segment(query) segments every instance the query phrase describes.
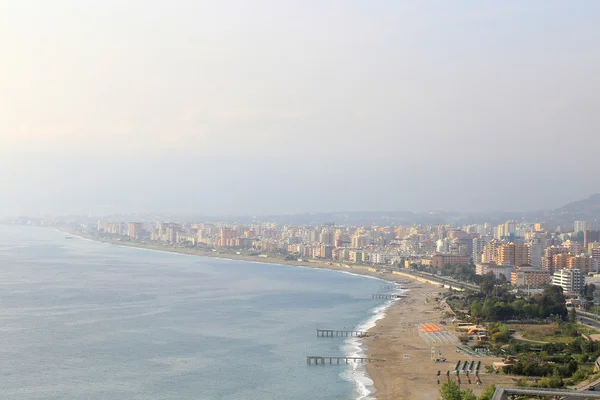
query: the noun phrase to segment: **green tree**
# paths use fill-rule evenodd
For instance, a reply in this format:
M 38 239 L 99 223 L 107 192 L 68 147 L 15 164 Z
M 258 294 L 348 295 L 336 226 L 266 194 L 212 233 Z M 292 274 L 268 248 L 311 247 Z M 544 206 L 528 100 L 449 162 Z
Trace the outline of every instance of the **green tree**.
M 492 383 L 491 385 L 490 385 L 483 391 L 478 400 L 492 400 L 494 394 L 496 390 L 496 385 Z
M 571 308 L 569 312 L 569 322 L 571 323 L 575 323 L 576 321 L 576 313 L 575 308 Z
M 482 306 L 480 301 L 478 300 L 473 300 L 473 301 L 470 306 L 470 313 L 472 316 L 477 318 L 482 316 Z
M 451 380 L 443 383 L 440 389 L 440 395 L 442 400 L 462 400 L 461 396 L 461 392 L 458 384 Z
M 477 400 L 477 397 L 472 390 L 472 389 L 469 388 L 461 391 L 461 400 Z
M 481 283 L 480 288 L 480 289 L 484 294 L 489 295 L 493 292 L 494 288 L 494 282 L 491 280 L 486 279 Z

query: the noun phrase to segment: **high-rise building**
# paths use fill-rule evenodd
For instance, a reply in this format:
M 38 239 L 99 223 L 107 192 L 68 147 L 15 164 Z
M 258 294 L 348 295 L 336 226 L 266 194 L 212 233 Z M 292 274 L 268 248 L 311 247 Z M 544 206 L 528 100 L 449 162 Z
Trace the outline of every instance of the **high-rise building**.
M 320 258 L 327 259 L 331 259 L 332 257 L 334 247 L 331 245 L 324 245 L 319 247 L 319 254 Z
M 488 242 L 487 238 L 479 237 L 480 238 L 476 238 L 472 239 L 473 246 L 472 255 L 472 256 L 474 263 L 481 262 L 483 255 L 483 251 L 485 246 Z
M 320 242 L 324 244 L 325 245 L 332 245 L 334 242 L 334 236 L 331 230 L 326 228 L 323 228 L 320 234 Z
M 494 239 L 486 244 L 487 245 L 484 245 L 483 253 L 481 261 L 484 263 L 496 262 L 498 248 L 501 244 L 498 240 Z
M 558 254 L 564 254 L 568 253 L 568 249 L 564 247 L 560 246 L 552 246 L 545 249 L 543 258 L 542 259 L 542 269 L 552 273 L 559 268 L 554 267 L 554 256 Z
M 589 244 L 595 242 L 600 242 L 600 230 L 588 230 L 584 231 L 584 242 L 583 246 L 586 251 L 587 249 Z
M 575 221 L 574 224 L 574 232 L 576 233 L 580 232 L 584 232 L 587 230 L 589 230 L 588 223 L 585 221 Z
M 574 254 L 579 254 L 583 251 L 583 247 L 582 243 L 577 241 L 568 240 L 562 243 L 562 247 L 563 247 L 567 248 L 569 253 Z
M 552 277 L 552 284 L 557 286 L 561 286 L 564 292 L 569 293 L 580 293 L 585 285 L 585 278 L 578 269 L 562 269 L 555 272 Z
M 580 270 L 582 274 L 586 275 L 590 272 L 594 272 L 594 261 L 591 256 L 584 254 L 578 255 L 569 255 L 567 262 L 567 269 L 576 269 Z
M 537 268 L 541 268 L 544 248 L 544 246 L 539 239 L 534 239 L 531 243 L 528 244 L 529 248 L 530 264 Z
M 498 240 L 502 239 L 505 236 L 507 236 L 505 232 L 505 225 L 503 224 L 501 225 L 499 225 L 494 228 L 494 238 Z
M 143 225 L 141 222 L 130 222 L 128 225 L 128 236 L 131 238 L 135 239 L 139 239 L 141 236 Z
M 235 239 L 237 236 L 237 232 L 234 230 L 226 227 L 222 227 L 220 230 L 220 236 L 217 242 L 218 246 L 225 247 L 234 247 L 235 245 Z
M 595 247 L 591 250 L 591 254 L 595 269 L 598 269 L 600 266 L 600 246 L 596 247 Z
M 167 241 L 172 244 L 177 243 L 178 239 L 178 237 L 179 227 L 175 225 L 171 225 L 166 228 L 166 231 Z
M 515 234 L 517 230 L 517 224 L 516 222 L 511 220 L 512 221 L 509 221 L 505 222 L 504 227 L 504 235 L 506 236 L 515 235 Z
M 571 255 L 567 253 L 558 253 L 560 254 L 555 254 L 553 257 L 553 267 L 555 271 L 557 270 L 564 269 L 568 268 L 568 260 L 570 259 Z
M 520 244 L 516 244 L 512 242 L 499 245 L 498 250 L 496 262 L 499 264 L 508 264 L 516 266 L 530 264 L 529 247 L 526 245 Z
M 543 232 L 547 231 L 547 223 L 543 222 L 539 222 L 534 224 L 534 231 L 539 232 Z

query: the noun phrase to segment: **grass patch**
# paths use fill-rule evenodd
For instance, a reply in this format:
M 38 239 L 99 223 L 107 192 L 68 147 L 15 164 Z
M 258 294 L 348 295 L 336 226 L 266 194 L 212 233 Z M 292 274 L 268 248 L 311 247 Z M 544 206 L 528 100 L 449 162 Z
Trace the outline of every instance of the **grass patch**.
M 559 324 L 555 323 L 550 324 L 532 325 L 511 324 L 510 328 L 515 329 L 524 339 L 554 343 L 570 343 L 575 338 L 579 336 L 577 332 L 587 335 L 598 333 L 597 331 L 592 328 L 579 324 L 575 324 L 563 323 Z

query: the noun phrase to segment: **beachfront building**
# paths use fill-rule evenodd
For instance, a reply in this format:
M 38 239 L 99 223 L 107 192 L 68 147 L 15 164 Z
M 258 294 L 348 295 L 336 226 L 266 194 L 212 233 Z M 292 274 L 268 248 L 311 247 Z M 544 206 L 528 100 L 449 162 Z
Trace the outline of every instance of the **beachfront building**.
M 139 239 L 141 236 L 143 228 L 143 223 L 139 222 L 130 222 L 128 225 L 128 236 L 133 239 Z
M 469 256 L 453 254 L 437 254 L 432 257 L 431 265 L 435 268 L 440 269 L 447 265 L 466 265 L 470 264 L 470 258 Z

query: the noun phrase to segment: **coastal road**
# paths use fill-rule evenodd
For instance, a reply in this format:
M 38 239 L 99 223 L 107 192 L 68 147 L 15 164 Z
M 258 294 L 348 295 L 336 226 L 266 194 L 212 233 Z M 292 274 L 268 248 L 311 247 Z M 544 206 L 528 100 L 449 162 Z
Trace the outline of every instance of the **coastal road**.
M 451 278 L 441 276 L 424 272 L 415 271 L 407 270 L 400 270 L 399 272 L 421 278 L 430 280 L 440 284 L 448 285 L 454 288 L 467 289 L 476 291 L 480 291 L 480 287 L 476 285 L 468 283 L 457 281 Z

